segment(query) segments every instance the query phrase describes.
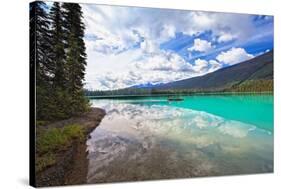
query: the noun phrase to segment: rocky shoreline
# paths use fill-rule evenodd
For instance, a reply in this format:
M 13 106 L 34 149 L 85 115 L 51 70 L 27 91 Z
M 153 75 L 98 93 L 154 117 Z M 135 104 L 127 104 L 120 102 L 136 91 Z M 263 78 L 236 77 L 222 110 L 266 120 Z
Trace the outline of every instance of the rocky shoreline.
M 88 112 L 83 114 L 83 115 L 65 120 L 60 121 L 44 126 L 46 130 L 53 128 L 62 128 L 66 125 L 73 124 L 78 124 L 82 126 L 85 134 L 82 140 L 74 139 L 68 147 L 55 153 L 55 161 L 56 163 L 36 173 L 36 186 L 40 187 L 51 186 L 83 184 L 87 183 L 87 174 L 88 164 L 86 148 L 87 148 L 86 143 L 90 133 L 98 126 L 105 115 L 105 110 L 98 108 L 93 108 Z

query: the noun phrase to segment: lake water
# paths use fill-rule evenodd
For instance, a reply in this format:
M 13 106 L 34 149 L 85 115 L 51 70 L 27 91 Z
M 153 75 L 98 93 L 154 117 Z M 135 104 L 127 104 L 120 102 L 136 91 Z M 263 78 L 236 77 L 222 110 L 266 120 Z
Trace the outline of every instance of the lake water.
M 91 137 L 87 142 L 89 154 L 88 183 L 115 182 L 158 179 L 181 178 L 241 174 L 268 173 L 273 171 L 273 95 L 199 95 L 197 96 L 185 96 L 184 101 L 176 102 L 168 102 L 166 97 L 151 97 L 120 99 L 107 99 L 91 100 L 93 106 L 105 109 L 107 113 L 99 126 L 91 133 Z

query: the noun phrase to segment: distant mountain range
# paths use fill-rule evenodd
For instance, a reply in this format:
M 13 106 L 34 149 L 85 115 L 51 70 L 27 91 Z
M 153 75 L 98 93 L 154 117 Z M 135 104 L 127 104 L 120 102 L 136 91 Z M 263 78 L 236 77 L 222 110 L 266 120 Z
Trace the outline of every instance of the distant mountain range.
M 132 86 L 127 88 L 105 91 L 87 91 L 84 93 L 88 96 L 99 96 L 103 97 L 108 96 L 108 97 L 115 96 L 135 95 L 170 94 L 168 95 L 174 94 L 191 93 L 204 92 L 208 93 L 209 92 L 273 92 L 273 50 L 268 52 L 249 60 L 227 67 L 218 70 L 208 74 L 201 76 L 172 82 L 164 84 L 156 84 L 150 83 Z
M 273 86 L 273 50 L 249 60 L 227 67 L 226 67 L 205 75 L 177 81 L 164 84 L 152 85 L 152 84 L 134 87 L 132 88 L 141 88 L 158 90 L 162 91 L 173 90 L 178 90 L 201 91 L 222 91 L 226 90 L 235 91 L 239 90 L 246 91 L 244 90 L 263 91 L 272 90 Z
M 136 85 L 129 87 L 130 88 L 140 89 L 151 88 L 159 86 L 164 84 L 163 83 L 159 83 L 155 84 L 148 82 L 149 83 Z

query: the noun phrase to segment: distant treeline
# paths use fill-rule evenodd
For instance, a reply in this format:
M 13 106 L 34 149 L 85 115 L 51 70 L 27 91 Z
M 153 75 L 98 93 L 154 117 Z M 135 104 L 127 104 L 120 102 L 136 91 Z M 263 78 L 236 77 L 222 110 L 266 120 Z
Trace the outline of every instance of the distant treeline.
M 84 96 L 83 89 L 83 83 L 85 72 L 86 60 L 85 45 L 83 40 L 85 27 L 82 21 L 82 11 L 79 4 L 71 3 L 60 3 L 54 2 L 50 9 L 44 2 L 37 1 L 30 4 L 30 53 L 31 65 L 35 65 L 36 87 L 36 120 L 55 120 L 67 118 L 85 112 L 88 108 L 88 102 Z
M 273 92 L 273 80 L 248 80 L 239 84 L 233 85 L 226 87 L 221 88 L 195 89 L 168 89 L 146 88 L 128 88 L 115 90 L 99 91 L 98 90 L 94 91 L 85 90 L 84 92 L 86 96 L 108 96 L 129 95 L 159 95 L 163 94 L 168 95 L 179 95 L 184 94 L 203 93 L 224 92 L 256 92 L 254 93 L 263 92 Z
M 252 92 L 250 91 L 257 92 L 273 92 L 273 80 L 248 80 L 236 86 L 233 86 L 230 90 L 230 91 L 237 92 Z
M 124 88 L 126 89 L 110 90 L 103 91 L 101 90 L 94 90 L 96 91 L 85 90 L 84 92 L 86 96 L 102 96 L 119 95 L 143 95 L 152 94 L 152 90 L 150 89 L 131 88 L 130 88 Z

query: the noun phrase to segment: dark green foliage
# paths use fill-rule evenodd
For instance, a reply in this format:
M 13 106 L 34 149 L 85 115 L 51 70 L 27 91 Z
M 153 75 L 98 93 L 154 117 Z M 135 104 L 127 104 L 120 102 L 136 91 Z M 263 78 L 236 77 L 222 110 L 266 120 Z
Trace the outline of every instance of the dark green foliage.
M 83 112 L 87 110 L 87 107 L 84 105 L 88 103 L 85 100 L 83 90 L 83 82 L 85 74 L 86 59 L 86 55 L 85 51 L 86 51 L 84 40 L 83 41 L 85 25 L 82 21 L 82 12 L 81 8 L 79 4 L 71 3 L 63 3 L 62 6 L 64 9 L 65 25 L 66 41 L 67 49 L 66 58 L 67 86 L 67 91 L 71 96 L 70 103 L 73 104 L 69 107 L 70 109 L 70 113 L 77 112 Z
M 66 86 L 66 79 L 65 66 L 66 62 L 65 47 L 64 41 L 65 37 L 65 35 L 63 27 L 63 17 L 59 2 L 55 2 L 52 7 L 50 11 L 51 29 L 51 43 L 53 48 L 52 49 L 52 62 L 53 60 L 55 66 L 54 73 L 54 78 L 53 83 L 55 88 L 62 87 L 60 88 L 65 88 Z
M 88 110 L 89 104 L 84 96 L 83 89 L 83 83 L 85 72 L 86 60 L 85 45 L 83 40 L 85 27 L 82 21 L 82 11 L 79 4 L 67 3 L 62 4 L 55 2 L 47 13 L 47 7 L 45 3 L 38 1 L 31 4 L 30 11 L 30 35 L 33 39 L 31 45 L 31 59 L 36 61 L 36 119 L 39 120 L 52 121 L 67 118 L 78 115 Z
M 61 6 L 64 8 L 64 14 L 66 22 L 65 23 L 65 31 L 67 35 L 66 39 L 67 45 L 67 57 L 66 62 L 67 60 L 68 83 L 68 88 L 70 93 L 77 95 L 76 93 L 80 93 L 83 87 L 83 83 L 82 82 L 84 78 L 85 73 L 86 59 L 85 46 L 83 38 L 84 36 L 84 31 L 85 27 L 82 21 L 82 13 L 81 8 L 79 4 L 69 3 L 65 3 Z
M 242 83 L 237 86 L 233 86 L 230 90 L 230 91 L 237 92 L 249 92 L 253 91 L 258 92 L 265 92 L 263 91 L 269 92 L 273 92 L 273 80 L 248 80 Z
M 35 62 L 36 64 L 36 84 L 41 85 L 48 85 L 49 79 L 50 81 L 50 76 L 49 72 L 51 69 L 51 64 L 50 49 L 51 49 L 50 45 L 50 41 L 49 22 L 48 17 L 44 9 L 47 5 L 43 2 L 38 1 L 31 4 L 30 5 L 30 37 L 32 40 L 31 48 L 30 52 L 31 62 Z
M 52 71 L 54 67 L 51 58 L 50 30 L 49 29 L 50 24 L 47 13 L 45 12 L 46 4 L 43 2 L 37 1 L 39 2 L 34 2 L 30 4 L 30 42 L 31 40 L 30 47 L 30 60 L 32 64 L 35 64 L 36 88 L 36 115 L 43 115 L 48 112 L 49 100 L 48 95 L 52 90 L 51 82 L 52 78 Z

